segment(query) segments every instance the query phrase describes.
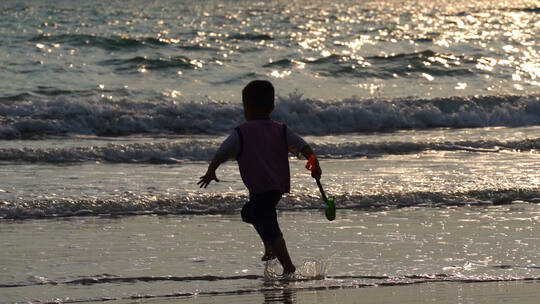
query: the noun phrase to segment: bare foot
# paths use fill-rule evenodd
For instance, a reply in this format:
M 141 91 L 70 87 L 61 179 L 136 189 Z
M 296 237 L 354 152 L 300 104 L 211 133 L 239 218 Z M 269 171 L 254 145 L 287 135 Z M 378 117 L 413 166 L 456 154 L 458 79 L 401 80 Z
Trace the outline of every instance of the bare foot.
M 295 273 L 296 269 L 293 265 L 293 267 L 289 269 L 284 269 L 283 273 L 283 277 L 284 276 L 290 275 Z
M 269 243 L 270 247 L 272 253 L 276 255 L 284 270 L 283 275 L 290 275 L 294 273 L 296 269 L 292 262 L 287 249 L 285 241 L 282 236 L 273 240 Z

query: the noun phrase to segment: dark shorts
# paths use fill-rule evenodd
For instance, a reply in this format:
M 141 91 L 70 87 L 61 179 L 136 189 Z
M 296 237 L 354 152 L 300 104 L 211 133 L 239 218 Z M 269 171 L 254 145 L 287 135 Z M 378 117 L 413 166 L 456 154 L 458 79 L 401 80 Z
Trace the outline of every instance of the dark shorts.
M 277 190 L 262 193 L 251 196 L 249 201 L 244 205 L 241 212 L 242 220 L 253 225 L 263 241 L 271 241 L 283 235 L 279 227 L 277 218 L 276 206 L 283 194 Z

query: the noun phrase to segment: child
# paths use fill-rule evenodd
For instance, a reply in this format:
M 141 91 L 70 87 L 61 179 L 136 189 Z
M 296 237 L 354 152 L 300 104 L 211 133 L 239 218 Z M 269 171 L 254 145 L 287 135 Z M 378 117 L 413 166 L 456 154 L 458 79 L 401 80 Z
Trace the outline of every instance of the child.
M 222 144 L 211 162 L 205 175 L 201 177 L 197 184 L 205 188 L 214 180 L 219 183 L 215 171 L 225 161 L 236 158 L 242 179 L 249 191 L 249 200 L 244 206 L 241 213 L 243 221 L 252 224 L 264 243 L 265 252 L 261 260 L 266 261 L 277 257 L 284 270 L 284 275 L 293 274 L 296 269 L 291 260 L 277 220 L 276 206 L 283 194 L 290 191 L 290 175 L 288 157 L 288 153 L 301 154 L 308 160 L 314 152 L 306 142 L 283 124 L 273 121 L 269 117 L 274 108 L 274 89 L 270 81 L 256 80 L 251 82 L 243 89 L 242 96 L 244 115 L 247 121 L 235 128 L 233 132 Z M 312 172 L 312 177 L 320 180 L 321 170 L 316 160 L 315 168 Z

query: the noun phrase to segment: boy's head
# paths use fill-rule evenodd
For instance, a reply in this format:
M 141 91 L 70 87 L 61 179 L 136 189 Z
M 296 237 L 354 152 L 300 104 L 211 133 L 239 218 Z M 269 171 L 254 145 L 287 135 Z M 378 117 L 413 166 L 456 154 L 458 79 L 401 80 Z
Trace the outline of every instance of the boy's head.
M 274 102 L 275 94 L 273 85 L 269 81 L 261 80 L 254 80 L 246 85 L 242 91 L 242 98 L 245 114 L 247 119 L 267 118 L 274 109 Z

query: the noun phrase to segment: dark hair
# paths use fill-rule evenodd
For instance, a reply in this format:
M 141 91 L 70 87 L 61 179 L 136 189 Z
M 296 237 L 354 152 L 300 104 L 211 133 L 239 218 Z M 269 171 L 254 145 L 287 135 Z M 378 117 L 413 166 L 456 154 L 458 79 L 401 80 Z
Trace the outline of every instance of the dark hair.
M 265 113 L 269 113 L 273 110 L 274 106 L 274 100 L 275 96 L 274 89 L 273 85 L 268 81 L 264 80 L 254 80 L 247 84 L 242 91 L 242 100 L 244 105 L 248 105 L 265 112 Z

